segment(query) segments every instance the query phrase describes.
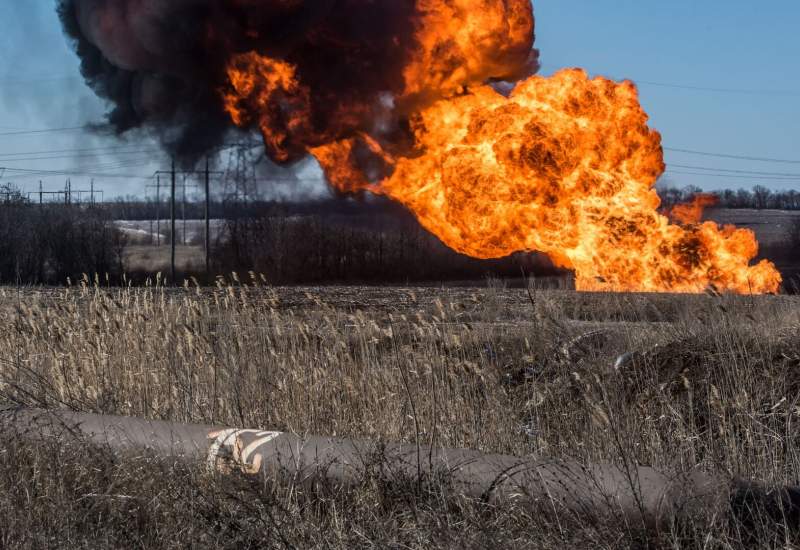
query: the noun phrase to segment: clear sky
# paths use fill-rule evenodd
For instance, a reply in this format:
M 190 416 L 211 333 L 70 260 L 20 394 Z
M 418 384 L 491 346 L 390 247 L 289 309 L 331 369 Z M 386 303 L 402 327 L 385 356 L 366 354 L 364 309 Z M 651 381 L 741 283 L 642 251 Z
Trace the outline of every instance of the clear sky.
M 668 148 L 742 156 L 800 161 L 800 31 L 800 3 L 796 0 L 535 0 L 537 35 L 544 75 L 566 66 L 582 66 L 592 74 L 631 79 L 639 83 L 642 102 Z M 98 178 L 107 195 L 142 192 L 146 180 L 126 177 L 133 175 L 147 176 L 167 163 L 152 142 L 138 138 L 126 142 L 82 131 L 45 132 L 38 134 L 14 134 L 19 131 L 74 127 L 101 120 L 105 107 L 79 79 L 76 59 L 61 32 L 52 0 L 0 0 L 0 21 L 5 23 L 0 39 L 0 166 L 120 175 L 116 178 Z M 708 189 L 723 187 L 750 187 L 760 183 L 775 188 L 800 187 L 800 164 L 765 162 L 666 151 L 669 172 L 664 178 L 677 186 L 692 184 Z M 64 175 L 35 175 L 6 171 L 0 178 L 37 190 L 40 178 L 48 189 L 64 188 Z M 74 175 L 73 187 L 88 187 L 90 176 Z M 73 149 L 92 149 L 78 153 L 61 153 Z

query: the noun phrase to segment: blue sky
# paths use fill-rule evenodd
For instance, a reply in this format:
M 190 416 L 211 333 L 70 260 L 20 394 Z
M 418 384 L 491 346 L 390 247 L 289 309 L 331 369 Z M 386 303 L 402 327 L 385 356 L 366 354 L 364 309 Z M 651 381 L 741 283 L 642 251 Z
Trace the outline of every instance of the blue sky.
M 800 2 L 787 0 L 761 2 L 737 0 L 536 0 L 537 40 L 545 75 L 562 67 L 581 66 L 593 74 L 639 81 L 642 102 L 668 148 L 800 161 L 800 73 L 797 69 L 800 52 Z M 0 37 L 0 166 L 140 175 L 148 175 L 167 162 L 150 141 L 141 138 L 122 143 L 110 137 L 72 131 L 8 135 L 19 130 L 73 127 L 100 120 L 105 106 L 81 83 L 76 60 L 63 36 L 50 0 L 0 0 L 0 21 L 6 23 Z M 710 157 L 667 151 L 668 181 L 678 186 L 693 184 L 708 189 L 765 184 L 775 188 L 800 187 L 800 180 L 756 179 L 754 175 L 728 172 L 742 177 L 717 177 L 726 170 L 800 174 L 800 164 L 772 163 Z M 141 192 L 145 181 L 122 177 L 101 182 L 107 195 Z M 64 175 L 21 177 L 18 172 L 12 180 L 33 190 L 42 178 L 47 189 L 63 188 Z M 93 149 L 76 158 L 56 158 L 60 153 L 39 153 L 76 149 Z M 87 187 L 89 177 L 74 176 L 73 187 Z M 11 173 L 7 171 L 0 180 L 7 181 Z
M 665 147 L 756 157 L 800 160 L 800 30 L 800 3 L 796 0 L 603 0 L 539 0 L 535 2 L 538 45 L 545 75 L 563 66 L 582 66 L 593 74 L 605 75 L 616 79 L 629 78 L 639 83 L 641 101 L 651 118 L 651 125 L 661 132 Z M 692 184 L 707 188 L 750 186 L 760 183 L 777 188 L 800 187 L 800 182 L 686 175 L 677 172 L 704 172 L 674 165 L 759 172 L 800 173 L 800 164 L 768 163 L 698 156 L 667 151 L 665 157 L 672 173 L 665 176 L 676 185 Z M 647 84 L 641 81 L 679 86 L 739 90 L 743 92 L 705 91 Z M 720 172 L 704 170 L 712 175 Z

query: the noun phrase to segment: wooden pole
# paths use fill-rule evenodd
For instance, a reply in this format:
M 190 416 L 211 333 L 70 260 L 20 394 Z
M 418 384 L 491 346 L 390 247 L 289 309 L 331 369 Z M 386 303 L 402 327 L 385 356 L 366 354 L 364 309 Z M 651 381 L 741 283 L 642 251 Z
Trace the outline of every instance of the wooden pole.
M 156 216 L 157 220 L 156 239 L 156 243 L 159 248 L 160 246 L 160 174 L 157 175 L 156 190 Z
M 173 157 L 171 173 L 171 205 L 170 209 L 171 223 L 171 252 L 170 271 L 173 284 L 175 280 L 176 235 L 176 179 L 175 162 Z
M 185 247 L 187 243 L 186 238 L 186 231 L 187 227 L 186 222 L 186 186 L 187 188 L 186 179 L 186 175 L 185 172 L 183 177 L 182 196 L 182 223 L 183 227 L 182 234 L 182 243 Z
M 205 209 L 204 213 L 205 223 L 205 269 L 207 277 L 210 273 L 210 190 L 209 159 L 207 155 L 206 159 L 205 172 L 204 174 L 205 178 L 204 182 L 205 184 Z

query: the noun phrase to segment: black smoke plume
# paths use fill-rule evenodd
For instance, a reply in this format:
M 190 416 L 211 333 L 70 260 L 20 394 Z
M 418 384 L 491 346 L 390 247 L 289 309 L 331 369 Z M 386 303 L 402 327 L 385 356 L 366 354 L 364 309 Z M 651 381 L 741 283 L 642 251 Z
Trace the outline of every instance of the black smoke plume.
M 220 96 L 227 84 L 226 68 L 236 54 L 255 52 L 295 64 L 299 80 L 310 90 L 311 122 L 316 141 L 343 139 L 381 118 L 386 120 L 387 98 L 402 91 L 404 69 L 412 53 L 423 0 L 58 0 L 58 13 L 80 59 L 82 73 L 91 89 L 111 104 L 107 122 L 120 134 L 139 127 L 155 131 L 168 152 L 190 160 L 220 144 L 232 126 Z M 506 74 L 486 75 L 498 78 L 511 78 L 536 69 L 537 65 L 532 33 L 523 51 L 501 52 L 508 60 Z M 386 132 L 404 134 L 404 113 L 393 105 Z M 305 154 L 305 147 L 316 145 L 301 137 L 293 144 L 290 162 Z M 357 116 L 340 117 L 341 105 L 356 106 Z M 519 4 L 528 0 L 494 0 Z

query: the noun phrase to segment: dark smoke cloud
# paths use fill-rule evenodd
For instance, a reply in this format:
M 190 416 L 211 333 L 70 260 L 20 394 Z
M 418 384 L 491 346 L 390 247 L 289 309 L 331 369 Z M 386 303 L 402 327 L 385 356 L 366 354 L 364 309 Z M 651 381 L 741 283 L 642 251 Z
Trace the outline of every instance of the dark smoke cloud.
M 85 0 L 60 0 L 58 11 L 66 34 L 72 39 L 81 63 L 81 71 L 86 81 L 98 96 L 109 101 L 112 107 L 107 116 L 109 124 L 120 134 L 145 125 L 156 130 L 166 149 L 182 158 L 195 156 L 219 143 L 228 125 L 213 88 L 208 87 L 211 75 L 203 74 L 204 50 L 197 42 L 203 27 L 176 27 L 170 24 L 170 18 L 179 16 L 190 3 L 171 0 L 156 2 L 132 2 Z
M 83 76 L 97 95 L 111 102 L 107 120 L 119 134 L 141 126 L 155 130 L 167 150 L 189 161 L 220 144 L 231 125 L 219 94 L 226 84 L 226 67 L 234 55 L 253 51 L 296 64 L 299 80 L 311 90 L 313 135 L 327 139 L 339 139 L 369 123 L 387 125 L 387 131 L 402 131 L 402 122 L 386 116 L 386 96 L 402 90 L 402 71 L 413 45 L 414 20 L 418 8 L 415 0 L 58 0 L 58 15 L 80 58 Z M 298 144 L 290 161 L 305 155 L 303 144 Z M 536 66 L 535 59 L 515 63 L 528 70 Z M 343 104 L 359 115 L 341 117 Z

